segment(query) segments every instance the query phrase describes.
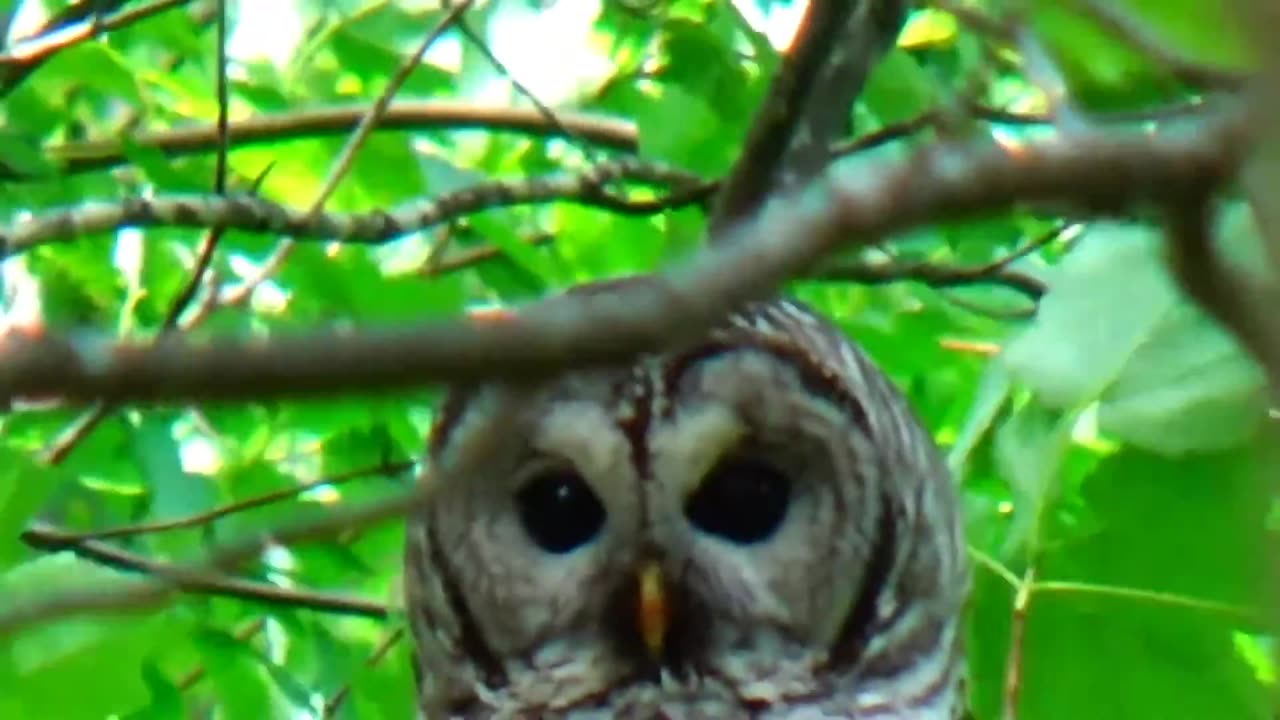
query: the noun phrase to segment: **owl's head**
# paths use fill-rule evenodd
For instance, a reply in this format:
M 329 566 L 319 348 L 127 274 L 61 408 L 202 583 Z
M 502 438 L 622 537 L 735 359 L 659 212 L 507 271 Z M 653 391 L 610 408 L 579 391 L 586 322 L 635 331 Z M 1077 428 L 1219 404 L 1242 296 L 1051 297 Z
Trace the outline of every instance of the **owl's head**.
M 426 717 L 789 717 L 802 708 L 849 717 L 896 717 L 875 711 L 923 710 L 949 702 L 957 672 L 954 619 L 965 587 L 956 503 L 932 442 L 879 371 L 832 327 L 794 303 L 777 302 L 749 308 L 693 346 L 639 359 L 632 365 L 572 372 L 536 385 L 494 384 L 454 388 L 438 413 L 427 460 L 425 501 L 409 522 L 406 569 L 407 609 L 417 648 L 421 704 Z

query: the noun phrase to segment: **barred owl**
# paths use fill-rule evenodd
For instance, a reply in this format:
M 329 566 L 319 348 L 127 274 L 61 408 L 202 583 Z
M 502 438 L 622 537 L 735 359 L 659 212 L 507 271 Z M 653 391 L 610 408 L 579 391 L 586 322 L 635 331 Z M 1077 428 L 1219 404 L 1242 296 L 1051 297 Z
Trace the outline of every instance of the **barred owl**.
M 425 498 L 408 521 L 405 570 L 406 610 L 414 643 L 420 714 L 426 718 L 568 718 L 949 720 L 959 714 L 964 671 L 958 621 L 967 583 L 957 499 L 935 444 L 886 377 L 830 323 L 790 300 L 746 306 L 699 342 L 617 367 L 573 371 L 536 385 L 485 384 L 451 389 L 436 418 L 423 477 Z

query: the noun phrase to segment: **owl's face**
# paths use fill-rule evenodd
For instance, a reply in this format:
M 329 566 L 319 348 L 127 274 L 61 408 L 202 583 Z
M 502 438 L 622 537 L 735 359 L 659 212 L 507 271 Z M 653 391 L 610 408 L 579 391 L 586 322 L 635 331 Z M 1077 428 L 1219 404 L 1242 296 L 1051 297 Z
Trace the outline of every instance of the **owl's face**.
M 409 614 L 419 651 L 423 709 L 431 717 L 789 717 L 805 707 L 839 717 L 896 717 L 890 711 L 941 706 L 954 685 L 954 617 L 959 595 L 945 584 L 963 580 L 955 553 L 934 546 L 955 540 L 954 504 L 931 444 L 918 445 L 918 426 L 897 406 L 879 406 L 893 391 L 862 357 L 819 320 L 788 304 L 743 317 L 696 346 L 638 360 L 634 365 L 570 373 L 536 386 L 489 385 L 455 390 L 441 411 L 431 442 L 426 503 L 410 524 L 406 576 Z M 903 678 L 899 665 L 933 662 L 936 671 Z M 795 342 L 806 328 L 837 353 L 818 355 L 825 346 Z M 876 641 L 897 631 L 904 654 Z M 921 518 L 939 503 L 946 509 L 940 522 Z M 796 326 L 783 335 L 773 326 L 786 316 Z

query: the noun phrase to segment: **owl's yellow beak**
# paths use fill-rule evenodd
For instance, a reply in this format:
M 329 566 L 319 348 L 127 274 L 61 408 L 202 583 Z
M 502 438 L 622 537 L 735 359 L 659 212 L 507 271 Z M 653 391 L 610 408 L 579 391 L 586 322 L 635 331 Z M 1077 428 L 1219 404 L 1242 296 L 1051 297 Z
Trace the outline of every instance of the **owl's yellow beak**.
M 639 601 L 637 605 L 637 621 L 641 638 L 651 657 L 656 661 L 661 661 L 667 630 L 670 624 L 670 609 L 663 575 L 659 564 L 654 561 L 646 561 L 639 570 Z

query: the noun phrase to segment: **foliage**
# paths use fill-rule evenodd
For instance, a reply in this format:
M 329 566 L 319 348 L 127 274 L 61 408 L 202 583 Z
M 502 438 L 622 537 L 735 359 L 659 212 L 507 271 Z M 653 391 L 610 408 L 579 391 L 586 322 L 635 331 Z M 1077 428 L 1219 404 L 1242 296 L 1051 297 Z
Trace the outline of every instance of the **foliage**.
M 1162 261 L 1160 227 L 1141 215 L 1100 223 L 1030 206 L 982 218 L 945 218 L 841 261 L 960 269 L 998 262 L 1043 237 L 1027 254 L 957 287 L 903 278 L 874 284 L 802 277 L 790 289 L 838 321 L 909 395 L 948 453 L 962 485 L 975 572 L 968 628 L 973 712 L 997 719 L 1011 701 L 1021 719 L 1273 718 L 1276 694 L 1265 553 L 1279 530 L 1265 476 L 1268 423 L 1263 374 L 1226 331 L 1182 295 Z M 74 430 L 85 409 L 30 401 L 0 418 L 0 614 L 63 589 L 134 578 L 136 567 L 22 533 L 30 527 L 80 532 L 171 522 L 177 529 L 124 533 L 98 542 L 150 563 L 192 559 L 213 542 L 268 531 L 279 523 L 394 494 L 411 481 L 402 464 L 418 455 L 438 391 L 425 388 L 393 395 L 196 406 L 110 408 L 88 432 Z M 126 614 L 87 613 L 0 632 L 0 717 L 102 718 L 410 717 L 412 679 L 406 644 L 396 640 L 401 524 L 397 521 L 264 553 L 236 574 L 296 594 L 290 603 L 234 592 L 189 591 Z M 528 300 L 584 280 L 654 270 L 688 255 L 701 241 L 700 209 L 628 216 L 567 202 L 488 210 L 383 246 L 300 244 L 247 303 L 219 306 L 218 296 L 253 278 L 279 239 L 235 230 L 223 235 L 179 329 L 201 338 L 258 336 L 321 327 L 391 325 Z M 181 4 L 26 65 L 17 52 L 3 58 L 0 209 L 4 216 L 145 193 L 209 192 L 215 169 L 214 143 L 171 153 L 137 139 L 161 129 L 206 126 L 217 116 L 213 7 Z M 1100 123 L 1181 122 L 1211 90 L 1111 30 L 1082 3 L 1028 2 L 1037 45 L 1021 45 L 975 26 L 972 14 L 996 18 L 1000 3 L 946 3 L 915 10 L 898 46 L 874 73 L 855 112 L 857 135 L 869 140 L 857 154 L 899 156 L 938 142 L 943 130 L 1016 148 L 1022 138 L 1052 133 L 1049 85 L 1063 83 L 1073 113 L 1100 113 Z M 767 39 L 727 2 L 684 0 L 668 3 L 563 3 L 537 20 L 529 3 L 481 3 L 466 20 L 551 105 L 633 120 L 639 155 L 717 178 L 730 168 L 779 56 Z M 244 55 L 230 65 L 232 121 L 280 113 L 285 130 L 229 152 L 229 186 L 301 208 L 312 202 L 348 133 L 291 131 L 289 113 L 337 105 L 368 105 L 442 13 L 422 3 L 296 2 L 298 45 L 280 61 Z M 4 260 L 5 313 L 11 328 L 82 332 L 87 337 L 156 338 L 197 265 L 200 232 L 150 228 L 97 234 Z M 517 179 L 580 166 L 614 153 L 584 138 L 423 125 L 375 131 L 325 207 L 369 211 L 493 178 Z M 1214 3 L 1126 0 L 1113 6 L 1185 59 L 1230 72 L 1246 66 L 1246 41 Z M 396 97 L 529 104 L 507 75 L 453 28 Z M 588 36 L 602 67 L 570 56 L 529 73 L 550 22 L 577 23 L 567 6 L 592 9 L 571 40 Z M 1243 198 L 1227 197 L 1220 234 L 1244 266 L 1255 267 L 1256 234 Z M 309 592 L 338 592 L 392 607 L 390 616 L 315 608 Z M 123 138 L 117 162 L 77 163 L 93 141 Z M 242 2 L 232 28 L 248 32 L 270 21 Z M 970 113 L 946 128 L 932 121 L 959 96 Z M 784 2 L 737 3 L 753 16 Z M 1028 279 L 1043 295 L 1005 281 L 1007 271 Z M 69 2 L 23 2 L 57 13 Z

